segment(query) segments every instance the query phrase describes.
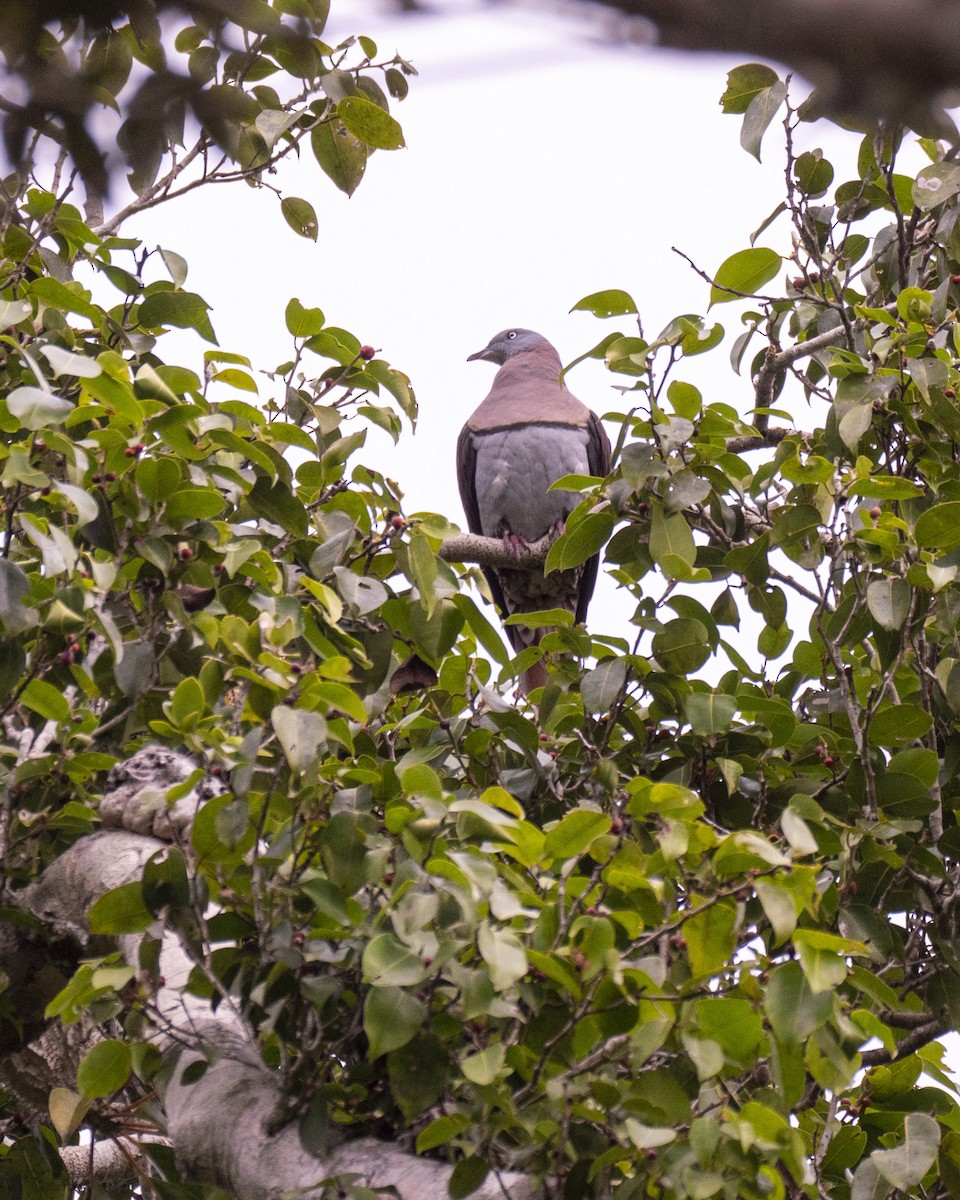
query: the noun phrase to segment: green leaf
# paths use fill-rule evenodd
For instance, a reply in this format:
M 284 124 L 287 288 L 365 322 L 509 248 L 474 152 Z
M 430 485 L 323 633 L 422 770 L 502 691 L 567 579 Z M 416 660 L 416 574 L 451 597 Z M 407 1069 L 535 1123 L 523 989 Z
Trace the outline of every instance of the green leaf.
M 424 1004 L 398 987 L 386 986 L 375 986 L 370 989 L 364 1002 L 363 1027 L 368 1040 L 367 1056 L 371 1061 L 408 1044 L 421 1027 L 427 1015 Z
M 917 519 L 915 527 L 915 536 L 919 546 L 945 552 L 955 549 L 960 545 L 960 501 L 949 501 L 925 510 Z
M 216 343 L 216 337 L 208 318 L 209 306 L 199 295 L 187 291 L 159 290 L 145 297 L 138 310 L 138 318 L 141 324 L 150 327 L 157 327 L 165 325 L 194 329 L 209 342 Z
M 590 810 L 576 809 L 566 814 L 557 825 L 547 831 L 544 847 L 544 856 L 562 861 L 581 855 L 600 837 L 610 830 L 610 820 L 605 814 Z
M 294 771 L 303 772 L 318 762 L 318 756 L 327 744 L 328 732 L 326 720 L 318 713 L 281 705 L 272 709 L 271 722 L 289 764 Z
M 367 146 L 350 132 L 339 119 L 332 119 L 315 126 L 311 132 L 311 148 L 320 167 L 338 188 L 349 196 L 355 192 L 364 174 L 369 152 Z
M 24 706 L 39 714 L 43 718 L 61 724 L 67 721 L 70 715 L 70 706 L 62 690 L 39 678 L 32 678 L 21 693 L 19 699 Z
M 686 940 L 691 972 L 697 978 L 713 974 L 726 964 L 733 950 L 736 940 L 737 912 L 736 905 L 728 899 L 719 899 L 708 903 L 702 911 L 696 913 L 683 923 L 682 929 Z
M 0 557 L 0 618 L 5 633 L 9 636 L 13 636 L 37 624 L 38 618 L 36 611 L 22 603 L 22 598 L 30 593 L 30 583 L 22 569 L 4 557 Z
M 587 311 L 600 318 L 607 318 L 620 315 L 632 315 L 638 312 L 635 302 L 628 292 L 618 289 L 608 289 L 587 295 L 574 305 L 570 311 Z
M 608 539 L 614 523 L 613 513 L 606 509 L 599 512 L 591 512 L 574 525 L 569 526 L 551 546 L 546 558 L 544 570 L 547 575 L 555 571 L 567 570 L 579 566 L 600 551 Z
M 482 957 L 490 969 L 491 980 L 496 991 L 506 991 L 513 987 L 528 971 L 528 963 L 523 946 L 516 934 L 510 930 L 485 921 L 478 927 L 477 944 Z
M 417 1137 L 416 1146 L 416 1152 L 420 1154 L 445 1144 L 470 1127 L 470 1119 L 464 1114 L 453 1114 L 439 1117 L 428 1125 Z
M 115 1039 L 105 1039 L 92 1047 L 84 1056 L 78 1068 L 77 1082 L 82 1094 L 87 1097 L 95 1098 L 108 1096 L 123 1087 L 129 1079 L 131 1070 L 131 1051 L 128 1043 Z
M 867 587 L 867 603 L 871 614 L 881 628 L 891 631 L 900 630 L 906 621 L 910 608 L 912 589 L 904 579 L 893 576 L 873 581 Z
M 690 725 L 693 733 L 699 736 L 707 736 L 726 732 L 730 727 L 737 709 L 737 702 L 733 696 L 712 693 L 694 693 L 688 696 L 683 704 L 686 719 Z
M 14 389 L 6 398 L 7 409 L 17 419 L 24 429 L 37 430 L 60 424 L 74 409 L 75 405 L 70 401 L 45 390 L 31 386 L 24 386 Z
M 923 211 L 927 211 L 942 203 L 960 191 L 960 164 L 953 162 L 942 162 L 929 165 L 920 171 L 912 186 L 913 203 Z
M 155 919 L 143 900 L 142 884 L 138 880 L 110 890 L 96 900 L 87 913 L 91 932 L 110 935 L 141 932 L 149 928 Z
M 776 72 L 766 65 L 757 63 L 749 63 L 738 66 L 728 73 L 726 88 L 720 100 L 723 113 L 737 114 L 745 113 L 757 94 L 773 86 L 779 80 Z
M 506 1055 L 504 1046 L 500 1042 L 495 1042 L 478 1053 L 467 1056 L 460 1062 L 464 1077 L 481 1086 L 489 1085 L 495 1082 L 504 1065 Z
M 364 980 L 381 988 L 390 987 L 400 988 L 418 986 L 425 979 L 427 972 L 422 959 L 414 953 L 392 933 L 382 933 L 367 944 L 363 952 L 362 963 Z
M 891 1149 L 873 1151 L 870 1158 L 880 1175 L 893 1187 L 905 1192 L 919 1184 L 936 1159 L 940 1138 L 940 1130 L 937 1121 L 924 1113 L 910 1111 L 904 1119 L 904 1138 L 901 1144 Z
M 298 338 L 305 337 L 310 337 L 320 332 L 324 324 L 324 315 L 319 308 L 305 308 L 297 298 L 291 298 L 286 307 L 285 314 L 286 326 L 291 335 Z
M 317 240 L 319 229 L 318 221 L 314 207 L 307 200 L 297 197 L 288 197 L 281 199 L 281 212 L 288 225 L 300 236 L 313 241 Z
M 886 747 L 896 746 L 922 738 L 928 733 L 933 724 L 931 715 L 913 704 L 899 704 L 882 709 L 874 716 L 869 726 L 868 734 L 871 744 Z
M 404 147 L 403 133 L 399 123 L 388 113 L 366 98 L 359 96 L 347 96 L 338 103 L 337 113 L 344 126 L 356 137 L 367 145 L 378 149 L 392 150 Z
M 829 992 L 814 994 L 800 964 L 794 960 L 776 966 L 771 972 L 764 994 L 764 1010 L 771 1027 L 778 1039 L 787 1044 L 800 1045 L 818 1028 L 829 1019 L 833 1011 L 833 996 Z
M 73 376 L 79 378 L 94 378 L 102 373 L 102 368 L 100 364 L 91 358 L 68 351 L 59 346 L 48 344 L 39 348 L 47 360 L 56 376 Z
M 754 95 L 747 108 L 741 130 L 740 141 L 743 148 L 760 162 L 760 149 L 763 136 L 783 103 L 787 92 L 786 84 L 778 79 L 775 83 Z
M 729 302 L 738 299 L 741 295 L 752 296 L 765 284 L 774 278 L 780 270 L 782 259 L 774 250 L 762 247 L 753 247 L 736 253 L 725 260 L 715 274 L 710 296 L 710 305 Z
M 708 632 L 699 621 L 686 618 L 672 620 L 655 634 L 651 644 L 652 653 L 663 670 L 677 674 L 686 675 L 702 666 L 712 654 Z
M 477 1190 L 483 1183 L 489 1171 L 487 1164 L 476 1155 L 470 1155 L 457 1163 L 448 1182 L 447 1189 L 450 1200 L 462 1200 Z
M 652 558 L 668 577 L 684 576 L 685 570 L 693 566 L 696 556 L 696 548 L 691 529 L 681 512 L 667 514 L 659 503 L 654 502 L 651 506 L 651 522 L 648 549 Z
M 581 681 L 581 692 L 585 709 L 600 713 L 608 711 L 623 689 L 627 676 L 627 665 L 625 659 L 618 657 L 611 657 L 601 661 L 598 666 L 584 675 Z
M 448 1054 L 439 1038 L 433 1035 L 418 1033 L 403 1047 L 389 1054 L 388 1069 L 391 1089 L 406 1118 L 410 1120 L 424 1112 L 438 1102 L 445 1093 L 450 1066 Z

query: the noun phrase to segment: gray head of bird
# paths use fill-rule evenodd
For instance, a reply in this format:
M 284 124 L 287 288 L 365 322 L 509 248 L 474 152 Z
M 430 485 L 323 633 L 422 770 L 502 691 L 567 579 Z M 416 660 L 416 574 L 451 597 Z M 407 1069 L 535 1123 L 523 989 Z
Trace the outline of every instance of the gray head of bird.
M 529 329 L 512 328 L 498 332 L 482 350 L 468 356 L 467 361 L 482 360 L 501 365 L 516 355 L 530 351 L 544 349 L 553 349 L 550 342 L 541 335 Z

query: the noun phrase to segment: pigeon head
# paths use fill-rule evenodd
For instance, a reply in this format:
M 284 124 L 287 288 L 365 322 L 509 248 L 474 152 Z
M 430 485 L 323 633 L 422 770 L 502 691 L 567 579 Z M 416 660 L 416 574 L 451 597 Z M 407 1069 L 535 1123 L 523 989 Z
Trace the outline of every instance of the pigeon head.
M 502 365 L 515 355 L 538 349 L 553 349 L 550 343 L 541 335 L 531 330 L 520 328 L 512 328 L 501 331 L 493 337 L 485 348 L 469 356 L 467 361 L 482 360 Z

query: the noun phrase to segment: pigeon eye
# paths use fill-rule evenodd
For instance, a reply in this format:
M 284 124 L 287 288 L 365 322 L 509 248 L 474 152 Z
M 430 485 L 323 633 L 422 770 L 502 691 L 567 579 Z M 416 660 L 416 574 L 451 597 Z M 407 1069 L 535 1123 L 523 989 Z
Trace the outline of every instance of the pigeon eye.
M 509 331 L 506 336 L 508 340 L 514 340 L 517 336 L 517 331 Z

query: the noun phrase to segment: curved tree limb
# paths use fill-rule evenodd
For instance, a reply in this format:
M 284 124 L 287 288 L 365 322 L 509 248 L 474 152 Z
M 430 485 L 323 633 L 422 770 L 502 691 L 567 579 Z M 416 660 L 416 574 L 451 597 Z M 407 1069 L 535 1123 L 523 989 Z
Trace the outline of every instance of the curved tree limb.
M 913 124 L 928 133 L 932 124 L 944 129 L 944 93 L 960 87 L 960 4 L 955 0 L 808 0 L 596 0 L 602 7 L 653 22 L 664 45 L 688 50 L 743 53 L 776 60 L 800 72 L 821 90 L 819 98 L 826 109 Z

